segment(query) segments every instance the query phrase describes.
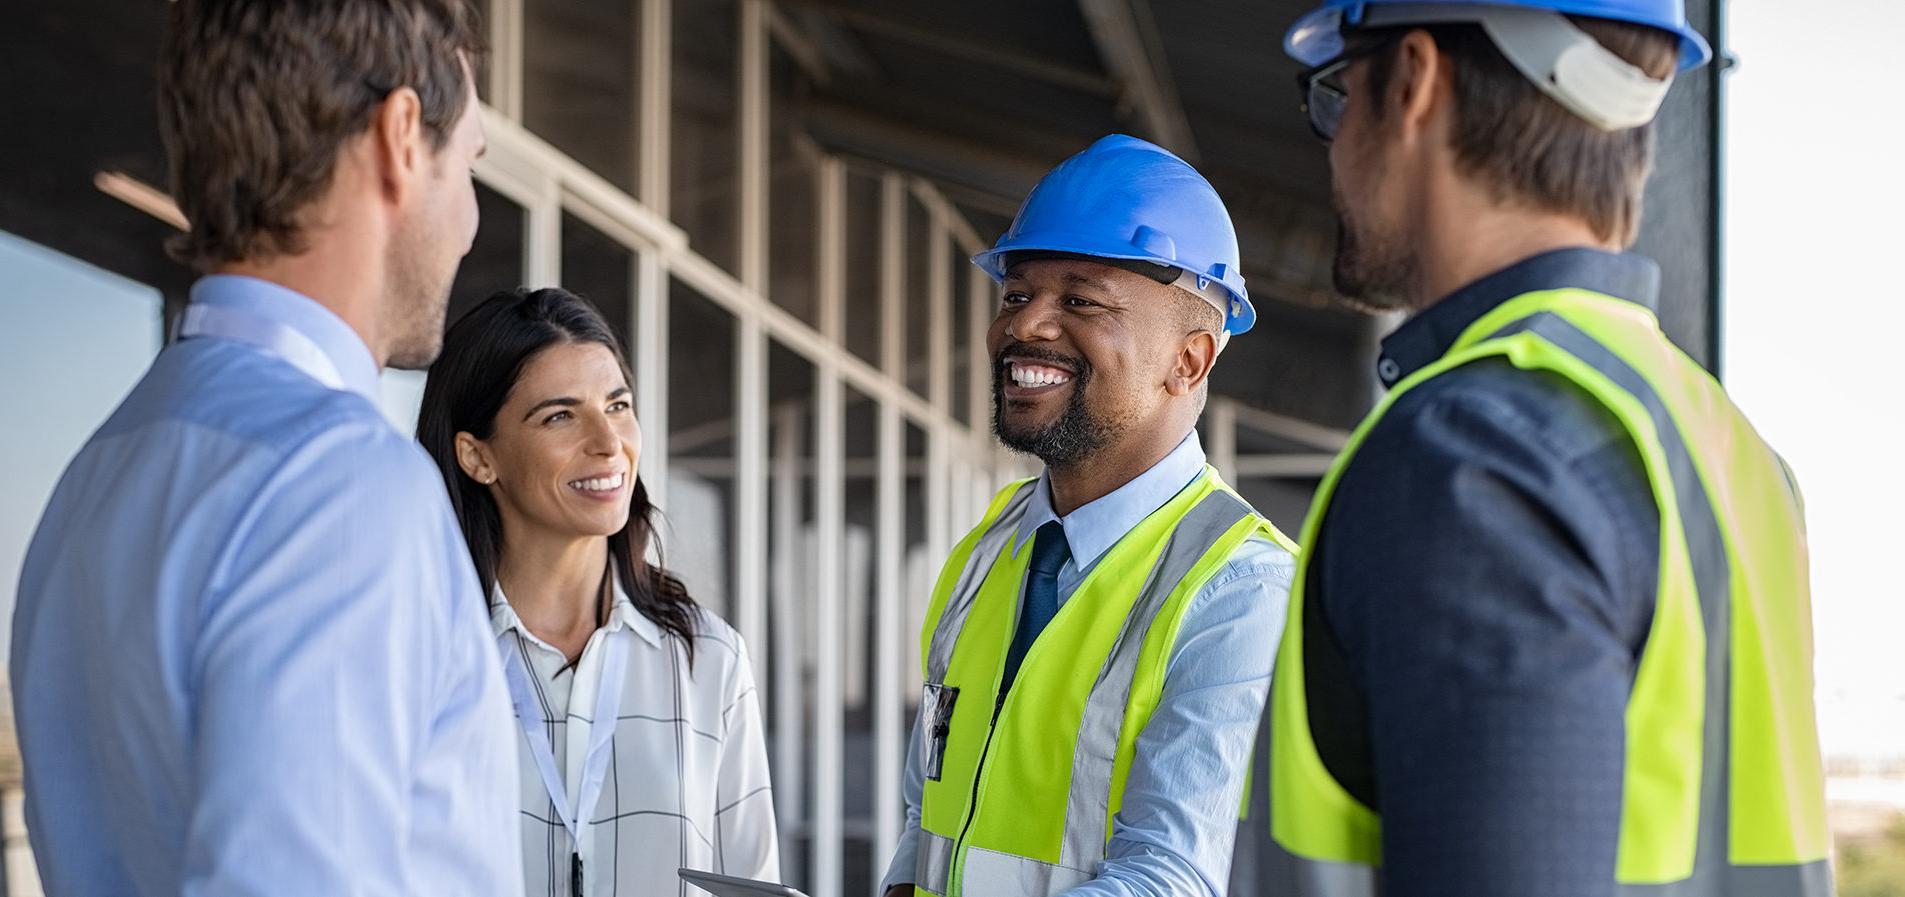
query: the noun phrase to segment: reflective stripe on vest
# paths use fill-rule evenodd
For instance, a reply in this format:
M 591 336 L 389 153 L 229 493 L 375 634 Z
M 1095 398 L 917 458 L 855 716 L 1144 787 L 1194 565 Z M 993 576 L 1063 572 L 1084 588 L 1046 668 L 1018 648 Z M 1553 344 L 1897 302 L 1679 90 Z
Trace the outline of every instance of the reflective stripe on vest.
M 1554 312 L 1540 312 L 1497 331 L 1490 340 L 1530 331 L 1586 363 L 1639 401 L 1651 418 L 1670 470 L 1705 633 L 1705 704 L 1699 817 L 1693 874 L 1685 880 L 1655 884 L 1621 884 L 1622 897 L 1788 897 L 1832 894 L 1830 868 L 1826 859 L 1792 866 L 1732 866 L 1728 858 L 1729 806 L 1728 785 L 1731 595 L 1727 549 L 1708 493 L 1681 432 L 1659 395 L 1639 372 L 1578 327 Z
M 1705 664 L 1701 775 L 1694 869 L 1726 865 L 1727 777 L 1728 638 L 1730 624 L 1727 552 L 1709 496 L 1678 426 L 1657 393 L 1641 374 L 1590 336 L 1553 312 L 1540 312 L 1496 332 L 1490 340 L 1530 331 L 1590 366 L 1638 400 L 1654 424 L 1655 433 L 1667 462 L 1705 634 Z M 1628 758 L 1628 765 L 1668 763 L 1672 758 L 1642 756 Z M 1665 768 L 1659 775 L 1671 778 L 1677 771 Z
M 959 893 L 976 897 L 1049 897 L 1082 885 L 1094 877 L 1092 872 L 1057 864 L 1052 864 L 1000 851 L 973 846 L 967 846 Z
M 916 886 L 934 893 L 944 894 L 950 881 L 954 850 L 956 843 L 954 839 L 929 831 L 921 830 L 920 835 L 919 850 L 915 868 Z
M 1481 340 L 1459 341 L 1446 358 L 1403 383 L 1363 425 L 1320 489 L 1304 538 L 1314 539 L 1334 485 L 1360 440 L 1400 393 L 1451 368 L 1483 357 L 1507 356 L 1518 366 L 1552 369 L 1579 383 L 1604 404 L 1614 401 L 1592 384 L 1597 377 L 1634 401 L 1639 415 L 1608 405 L 1634 435 L 1661 503 L 1663 585 L 1628 709 L 1629 746 L 1623 810 L 1620 867 L 1621 895 L 1682 897 L 1830 895 L 1828 863 L 1798 855 L 1776 863 L 1731 865 L 1729 831 L 1734 782 L 1728 766 L 1735 735 L 1730 726 L 1734 594 L 1728 546 L 1710 490 L 1666 401 L 1636 367 L 1556 309 L 1569 309 L 1632 345 L 1634 322 L 1623 314 L 1640 307 L 1577 290 L 1521 296 L 1503 306 L 1534 307 Z M 1302 659 L 1302 594 L 1307 571 L 1299 569 L 1272 699 L 1273 783 L 1273 826 L 1279 841 L 1308 846 L 1300 857 L 1277 844 L 1270 862 L 1288 871 L 1279 877 L 1298 894 L 1349 897 L 1380 893 L 1378 823 L 1374 813 L 1336 786 L 1318 757 L 1303 712 L 1308 664 Z M 1812 829 L 1823 831 L 1823 818 L 1794 825 L 1793 851 L 1807 851 Z M 1516 340 L 1540 340 L 1587 368 L 1585 373 L 1526 344 Z M 1683 684 L 1697 676 L 1702 680 L 1699 704 L 1685 707 Z M 1693 643 L 1704 646 L 1700 658 L 1676 654 Z M 1775 808 L 1810 815 L 1803 801 L 1788 807 L 1773 801 Z M 1777 738 L 1779 734 L 1751 730 L 1748 737 Z M 1797 775 L 1807 774 L 1802 756 L 1793 764 Z M 1656 638 L 1664 624 L 1676 637 Z M 1666 872 L 1680 856 L 1681 874 Z M 1483 333 L 1497 315 L 1477 323 Z M 1697 746 L 1698 767 L 1688 762 Z M 1653 741 L 1636 743 L 1635 732 Z M 1697 774 L 1697 795 L 1689 789 Z
M 1690 879 L 1664 884 L 1616 884 L 1616 897 L 1792 897 L 1799 895 L 1826 897 L 1834 893 L 1831 870 L 1825 859 L 1799 865 L 1702 867 Z M 1271 856 L 1264 861 L 1275 870 L 1264 876 L 1270 881 L 1268 894 L 1314 897 L 1379 897 L 1382 891 L 1380 875 L 1374 867 L 1362 864 L 1298 858 L 1273 843 L 1266 846 Z
M 1246 520 L 1260 520 L 1246 503 L 1218 485 L 1210 471 L 1186 488 L 1209 490 L 1171 527 L 1116 632 L 1115 639 L 1085 697 L 1074 740 L 1066 794 L 1015 795 L 1013 800 L 1063 814 L 1056 864 L 1021 854 L 1048 853 L 1052 845 L 1028 846 L 1011 853 L 1009 845 L 960 843 L 948 832 L 922 831 L 915 871 L 916 887 L 932 894 L 960 893 L 980 897 L 1043 897 L 1067 890 L 1091 879 L 1104 856 L 1117 781 L 1119 750 L 1149 634 L 1186 579 Z M 1018 485 L 978 539 L 952 586 L 930 637 L 925 666 L 929 690 L 947 682 L 957 639 L 964 630 L 989 572 L 1006 558 L 1011 535 L 1017 532 L 1032 487 Z M 984 774 L 994 760 L 983 760 L 973 774 L 973 793 L 965 810 L 967 836 L 974 838 Z M 1093 586 L 1090 576 L 1079 588 L 1133 588 L 1121 581 Z M 959 700 L 982 701 L 991 709 L 991 695 L 970 695 Z M 1019 680 L 1034 674 L 1030 653 Z M 1001 712 L 993 722 L 1003 728 L 1007 715 Z
M 953 650 L 987 573 L 1012 536 L 1018 529 L 1033 495 L 1035 481 L 1027 480 L 1008 487 L 1012 491 L 1003 508 L 980 538 L 969 561 L 962 570 L 933 633 L 926 661 L 926 682 L 943 682 L 950 666 Z
M 1215 491 L 1201 501 L 1171 534 L 1165 548 L 1153 568 L 1087 700 L 1073 759 L 1061 864 L 1074 869 L 1090 869 L 1105 856 L 1115 753 L 1144 637 L 1169 596 L 1191 569 L 1233 526 L 1253 513 L 1249 505 L 1225 491 Z M 976 895 L 996 892 L 972 891 Z M 1097 749 L 1108 744 L 1112 750 Z

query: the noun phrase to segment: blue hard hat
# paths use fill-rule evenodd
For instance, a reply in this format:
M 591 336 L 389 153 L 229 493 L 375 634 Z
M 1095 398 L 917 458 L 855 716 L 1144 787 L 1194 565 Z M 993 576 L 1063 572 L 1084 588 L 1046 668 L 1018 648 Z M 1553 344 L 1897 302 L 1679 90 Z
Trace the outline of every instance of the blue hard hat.
M 1379 7 L 1441 9 L 1468 6 L 1490 6 L 1539 9 L 1564 14 L 1626 22 L 1656 28 L 1679 37 L 1681 72 L 1706 64 L 1713 54 L 1707 42 L 1687 21 L 1683 0 L 1432 0 L 1325 0 L 1324 5 L 1299 19 L 1285 36 L 1285 51 L 1305 66 L 1320 66 L 1343 54 L 1342 28 L 1361 24 L 1368 10 Z
M 1227 209 L 1213 187 L 1186 162 L 1157 145 L 1127 135 L 1109 135 L 1070 158 L 1042 178 L 1022 204 L 1013 223 L 992 249 L 973 256 L 971 261 L 997 281 L 1003 280 L 1012 252 L 1058 252 L 1115 260 L 1140 261 L 1178 269 L 1194 276 L 1199 292 L 1216 286 L 1227 299 L 1225 332 L 1235 334 L 1249 330 L 1256 320 L 1241 273 L 1238 240 Z

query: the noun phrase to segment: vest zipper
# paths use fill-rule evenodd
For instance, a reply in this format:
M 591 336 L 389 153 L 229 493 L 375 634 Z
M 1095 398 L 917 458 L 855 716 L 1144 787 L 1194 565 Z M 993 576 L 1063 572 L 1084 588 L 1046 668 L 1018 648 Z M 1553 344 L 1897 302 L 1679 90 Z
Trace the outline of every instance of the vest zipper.
M 989 755 L 990 744 L 1009 691 L 1009 687 L 998 694 L 988 730 L 987 737 L 976 765 L 966 816 L 953 846 L 954 868 L 949 870 L 949 876 L 963 870 L 964 862 L 962 857 L 967 835 L 977 815 L 977 803 L 986 771 L 986 762 Z M 947 882 L 947 895 L 952 894 L 959 883 L 955 877 Z
M 959 879 L 964 867 L 963 850 L 970 828 L 977 815 L 977 803 L 986 771 L 990 746 L 1012 685 L 1001 682 L 998 688 L 985 741 L 975 767 L 965 817 L 952 848 L 953 861 L 949 869 L 946 895 L 952 895 L 959 886 Z M 1022 609 L 1025 584 L 1022 579 L 1020 590 L 1020 599 L 1015 605 L 1011 632 L 1015 632 Z M 1032 646 L 1028 646 L 1026 654 L 1029 658 Z M 1003 667 L 998 674 L 1003 678 Z

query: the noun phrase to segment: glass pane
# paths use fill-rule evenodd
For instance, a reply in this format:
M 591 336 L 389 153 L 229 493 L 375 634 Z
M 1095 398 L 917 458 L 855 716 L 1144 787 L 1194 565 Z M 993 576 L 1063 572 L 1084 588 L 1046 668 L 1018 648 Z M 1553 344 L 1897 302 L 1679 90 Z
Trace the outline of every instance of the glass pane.
M 1320 451 L 1316 446 L 1275 433 L 1262 430 L 1240 421 L 1236 429 L 1236 440 L 1237 450 L 1240 455 L 1311 454 Z
M 776 43 L 771 56 L 772 89 L 770 96 L 769 299 L 811 325 L 818 325 L 815 281 L 818 232 L 816 225 L 816 190 L 818 151 L 800 128 L 796 105 L 797 95 L 804 86 L 800 71 Z
M 737 7 L 731 0 L 696 0 L 672 5 L 672 105 L 670 165 L 671 218 L 687 232 L 692 249 L 731 272 L 736 271 L 738 254 L 739 186 L 738 180 Z
M 462 260 L 453 287 L 445 324 L 453 323 L 473 306 L 497 291 L 515 288 L 523 279 L 523 247 L 524 209 L 479 181 L 476 185 L 481 223 L 470 253 Z M 414 433 L 427 373 L 390 368 L 383 371 L 380 377 L 380 406 L 395 428 L 404 433 Z
M 932 589 L 938 573 L 937 559 L 952 546 L 930 544 L 929 514 L 934 510 L 927 506 L 927 476 L 947 477 L 946 470 L 930 470 L 927 463 L 927 431 L 909 419 L 905 427 L 905 477 L 903 497 L 904 526 L 901 593 L 905 602 L 901 628 L 902 670 L 906 680 L 900 696 L 904 706 L 901 717 L 909 727 L 916 717 L 921 691 L 920 635 Z
M 958 367 L 968 373 L 966 402 L 976 400 L 977 417 L 967 422 L 974 428 L 990 431 L 993 395 L 993 356 L 987 348 L 990 327 L 996 316 L 1000 292 L 987 274 L 967 262 L 956 305 L 960 309 L 958 316 L 962 321 L 970 321 L 968 338 L 978 344 L 979 366 L 974 370 L 966 360 L 969 350 L 962 346 Z
M 904 320 L 906 354 L 904 367 L 906 386 L 918 395 L 927 396 L 931 370 L 930 350 L 931 299 L 935 274 L 932 263 L 932 231 L 930 214 L 909 192 L 905 202 L 904 269 L 905 273 L 903 297 L 900 304 Z
M 850 168 L 846 178 L 846 207 L 845 336 L 847 348 L 860 358 L 877 367 L 880 363 L 881 304 L 880 291 L 880 180 L 876 175 Z
M 955 242 L 952 247 L 946 274 L 951 292 L 951 351 L 949 400 L 953 417 L 961 423 L 971 425 L 970 391 L 974 384 L 970 346 L 974 336 L 972 304 L 976 301 L 973 297 L 972 277 L 985 277 L 968 260 Z
M 660 526 L 667 567 L 681 578 L 696 601 L 726 619 L 731 619 L 731 599 L 734 490 L 734 417 L 736 326 L 728 312 L 678 280 L 671 281 L 668 332 L 668 380 L 669 470 L 663 520 Z
M 768 645 L 753 644 L 753 661 L 767 716 L 768 744 L 777 808 L 781 824 L 783 881 L 803 887 L 809 884 L 806 820 L 811 819 L 813 800 L 810 784 L 813 680 L 820 634 L 815 608 L 817 537 L 815 526 L 815 400 L 817 380 L 814 364 L 781 344 L 770 342 L 768 361 L 769 442 L 768 537 Z
M 633 294 L 636 254 L 632 249 L 612 239 L 574 215 L 565 213 L 562 218 L 561 251 L 562 282 L 565 288 L 586 298 L 603 314 L 626 350 L 633 351 Z
M 452 289 L 447 321 L 453 322 L 484 298 L 499 290 L 512 289 L 522 284 L 524 277 L 524 244 L 525 212 L 519 205 L 479 181 L 476 186 L 480 223 L 471 251 L 461 262 Z
M 875 887 L 869 876 L 874 850 L 887 851 L 892 846 L 871 844 L 872 793 L 865 780 L 874 768 L 871 699 L 875 675 L 872 635 L 876 608 L 874 600 L 876 586 L 878 405 L 871 397 L 845 386 L 845 522 L 842 569 L 844 630 L 840 639 L 845 697 L 843 770 L 867 772 L 843 775 L 841 782 L 844 822 L 842 894 L 871 894 Z
M 628 0 L 534 0 L 523 5 L 524 76 L 523 119 L 527 128 L 626 192 L 634 193 L 638 178 L 640 27 L 639 4 Z
M 42 512 L 66 466 L 142 375 L 163 344 L 162 297 L 157 289 L 110 273 L 38 244 L 0 233 L 0 276 L 8 286 L 0 305 L 0 384 L 0 420 L 7 421 L 8 435 L 0 441 L 0 619 L 11 619 L 21 564 Z M 0 670 L 10 648 L 0 646 Z

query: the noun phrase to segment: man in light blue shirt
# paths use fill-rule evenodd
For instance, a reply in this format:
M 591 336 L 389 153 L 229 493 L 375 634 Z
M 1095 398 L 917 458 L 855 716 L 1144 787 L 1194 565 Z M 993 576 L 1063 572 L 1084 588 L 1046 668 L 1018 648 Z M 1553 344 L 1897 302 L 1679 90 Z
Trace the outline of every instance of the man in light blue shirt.
M 448 287 L 477 223 L 469 167 L 483 145 L 467 50 L 477 45 L 468 11 L 454 3 L 357 4 L 348 16 L 317 0 L 178 0 L 161 70 L 160 109 L 177 199 L 192 225 L 173 250 L 203 271 L 171 345 L 68 467 L 25 558 L 13 636 L 11 678 L 25 769 L 28 829 L 47 893 L 82 895 L 506 895 L 520 886 L 514 733 L 482 598 L 437 473 L 415 443 L 385 422 L 376 405 L 379 367 L 427 365 L 439 348 Z
M 1046 463 L 1010 530 L 1029 554 L 1012 640 L 999 675 L 999 694 L 962 695 L 929 677 L 929 691 L 953 700 L 925 701 L 913 731 L 903 781 L 908 820 L 881 890 L 890 897 L 922 890 L 976 897 L 1223 895 L 1227 889 L 1239 807 L 1294 569 L 1292 552 L 1260 531 L 1231 551 L 1189 599 L 1170 649 L 1155 707 L 1139 732 L 1101 860 L 1082 865 L 1053 864 L 1030 843 L 1005 860 L 1013 875 L 987 876 L 974 856 L 998 866 L 1001 844 L 982 850 L 966 843 L 979 807 L 1005 806 L 1005 815 L 1065 813 L 1066 838 L 1071 840 L 1077 809 L 1042 805 L 1065 794 L 981 793 L 997 742 L 959 752 L 980 759 L 964 826 L 936 832 L 922 822 L 928 772 L 952 768 L 946 743 L 962 712 L 991 713 L 994 727 L 1029 650 L 1068 602 L 1109 598 L 1117 586 L 1081 589 L 1094 569 L 1144 521 L 1206 476 L 1205 457 L 1193 428 L 1206 399 L 1209 372 L 1229 338 L 1255 321 L 1237 267 L 1236 239 L 1223 204 L 1201 175 L 1163 149 L 1132 138 L 1112 135 L 1069 160 L 1040 182 L 997 247 L 973 260 L 1001 282 L 1001 306 L 987 339 L 994 361 L 994 430 L 1004 444 Z M 1064 783 L 1073 768 L 1072 732 L 1045 733 L 1035 741 L 1065 766 L 1028 779 Z M 1083 743 L 1077 753 L 1111 756 L 1118 744 Z M 966 633 L 957 623 L 932 631 L 935 654 L 942 632 Z M 969 566 L 957 579 L 997 577 Z M 994 563 L 976 547 L 968 564 Z M 1085 671 L 1098 672 L 1096 657 L 1079 657 Z

